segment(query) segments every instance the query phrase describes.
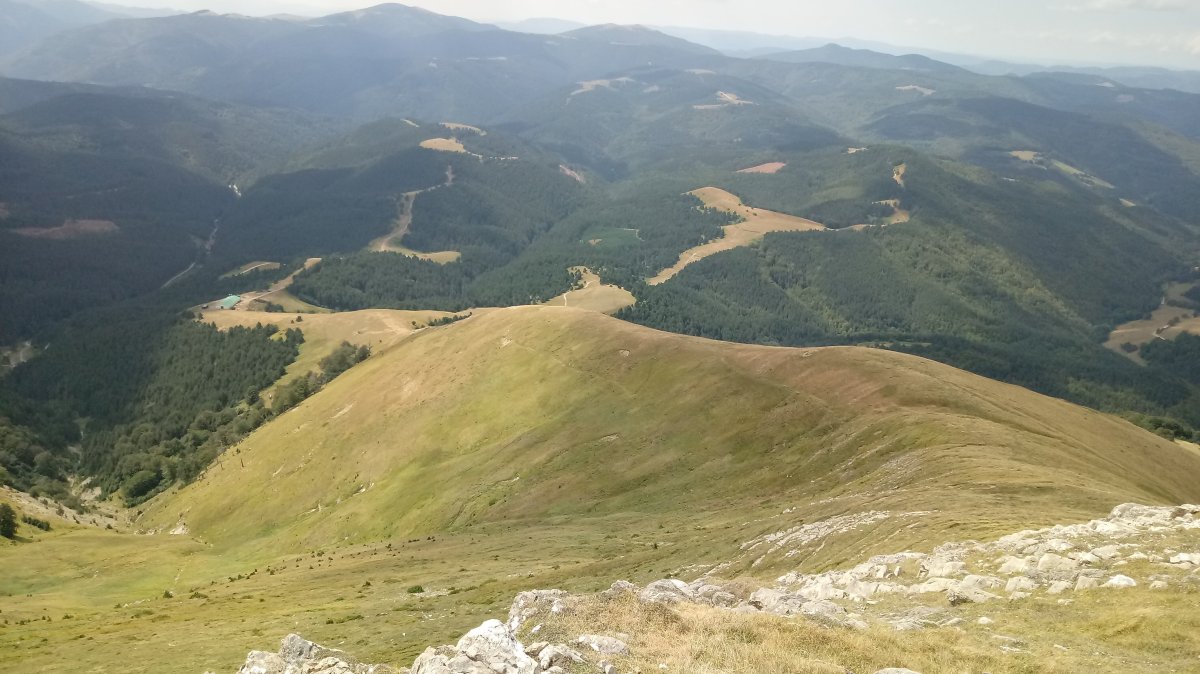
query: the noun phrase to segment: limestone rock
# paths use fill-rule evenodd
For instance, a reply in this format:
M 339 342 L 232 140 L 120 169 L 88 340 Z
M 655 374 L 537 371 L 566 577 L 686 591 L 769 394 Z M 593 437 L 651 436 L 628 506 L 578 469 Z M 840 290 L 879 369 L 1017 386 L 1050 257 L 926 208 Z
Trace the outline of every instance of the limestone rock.
M 489 620 L 469 632 L 460 639 L 456 647 L 458 652 L 475 662 L 483 663 L 491 669 L 506 674 L 535 674 L 538 663 L 526 655 L 521 645 L 505 625 L 498 620 Z
M 643 589 L 638 596 L 640 600 L 647 603 L 657 603 L 670 604 L 691 601 L 694 595 L 687 584 L 675 579 L 667 579 L 652 582 Z
M 1135 580 L 1127 576 L 1121 575 L 1115 575 L 1102 585 L 1103 587 L 1110 588 L 1116 588 L 1120 589 L 1134 587 L 1138 584 Z
M 1056 581 L 1050 585 L 1047 591 L 1048 594 L 1053 595 L 1058 595 L 1072 588 L 1072 584 L 1065 581 Z
M 1018 576 L 1009 580 L 1004 590 L 1009 593 L 1020 592 L 1028 592 L 1037 589 L 1038 585 L 1034 580 L 1023 576 Z
M 626 594 L 637 594 L 640 588 L 636 585 L 628 581 L 622 580 L 618 580 L 613 583 L 608 590 L 602 591 L 601 596 L 610 599 L 616 598 Z
M 1078 562 L 1054 553 L 1045 553 L 1038 561 L 1037 570 L 1044 573 L 1067 572 L 1072 572 L 1077 568 Z
M 577 651 L 566 646 L 558 645 L 551 645 L 539 651 L 538 662 L 543 670 L 549 670 L 554 667 L 564 667 L 576 663 L 580 663 L 584 661 L 583 656 Z
M 999 569 L 999 573 L 1011 575 L 1027 575 L 1033 571 L 1035 567 L 1031 558 L 1008 556 L 1003 559 Z
M 561 590 L 552 589 L 548 590 L 537 590 L 522 592 L 515 597 L 510 609 L 507 624 L 508 630 L 513 634 L 517 633 L 521 625 L 535 616 L 542 615 L 564 613 L 568 608 L 567 603 L 569 599 L 568 594 Z
M 603 655 L 629 655 L 629 650 L 628 645 L 623 641 L 613 637 L 597 635 L 582 635 L 577 638 L 575 643 L 594 651 Z
M 952 589 L 947 592 L 947 596 L 949 603 L 953 606 L 969 603 L 982 603 L 998 597 L 993 594 L 977 588 L 962 584 L 957 587 Z
M 1086 576 L 1081 575 L 1077 580 L 1075 587 L 1075 591 L 1079 591 L 1098 587 L 1100 585 L 1098 577 Z
M 238 674 L 395 674 L 395 670 L 389 666 L 363 664 L 340 650 L 326 648 L 306 640 L 298 635 L 292 634 L 283 639 L 278 654 L 258 651 L 251 652 L 242 667 L 238 670 Z

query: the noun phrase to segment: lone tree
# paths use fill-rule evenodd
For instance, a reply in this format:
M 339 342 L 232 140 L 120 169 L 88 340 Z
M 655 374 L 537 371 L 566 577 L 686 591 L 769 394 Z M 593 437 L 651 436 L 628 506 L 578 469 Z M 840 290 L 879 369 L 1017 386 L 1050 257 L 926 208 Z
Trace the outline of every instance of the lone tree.
M 0 536 L 10 539 L 14 539 L 16 534 L 17 525 L 16 514 L 13 508 L 7 502 L 0 505 Z

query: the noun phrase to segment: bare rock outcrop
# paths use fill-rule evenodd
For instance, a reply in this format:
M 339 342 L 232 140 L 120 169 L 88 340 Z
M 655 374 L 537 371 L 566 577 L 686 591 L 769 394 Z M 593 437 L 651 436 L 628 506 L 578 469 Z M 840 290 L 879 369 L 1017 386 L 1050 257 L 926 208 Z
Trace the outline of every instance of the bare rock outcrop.
M 283 638 L 280 650 L 276 653 L 253 651 L 248 654 L 246 661 L 236 674 L 398 674 L 395 669 L 386 665 L 375 665 L 363 664 L 340 650 L 327 648 L 306 640 L 294 633 Z

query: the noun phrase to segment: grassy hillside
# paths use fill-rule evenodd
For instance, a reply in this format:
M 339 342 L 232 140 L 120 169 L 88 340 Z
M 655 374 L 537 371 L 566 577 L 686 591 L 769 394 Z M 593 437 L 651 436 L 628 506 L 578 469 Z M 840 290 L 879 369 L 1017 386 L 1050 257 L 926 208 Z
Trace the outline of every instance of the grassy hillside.
M 501 610 L 516 590 L 548 586 L 597 590 L 621 575 L 642 581 L 668 574 L 695 575 L 717 563 L 730 563 L 722 574 L 772 578 L 785 569 L 819 570 L 868 555 L 1100 515 L 1123 500 L 1171 504 L 1199 498 L 1200 457 L 1122 421 L 910 356 L 858 348 L 792 349 L 731 345 L 648 330 L 597 314 L 557 307 L 489 311 L 446 327 L 423 330 L 369 359 L 225 453 L 200 481 L 148 503 L 135 526 L 142 530 L 183 531 L 188 535 L 139 537 L 60 524 L 31 543 L 0 549 L 9 572 L 0 582 L 11 626 L 0 631 L 0 651 L 26 644 L 18 659 L 26 671 L 49 671 L 65 656 L 94 667 L 127 651 L 143 671 L 228 670 L 263 639 L 295 629 L 327 643 L 355 644 L 365 659 L 403 661 L 429 643 L 442 643 Z M 739 546 L 755 537 L 842 515 L 853 521 L 794 549 L 778 549 L 759 562 Z M 74 638 L 103 623 L 104 642 Z

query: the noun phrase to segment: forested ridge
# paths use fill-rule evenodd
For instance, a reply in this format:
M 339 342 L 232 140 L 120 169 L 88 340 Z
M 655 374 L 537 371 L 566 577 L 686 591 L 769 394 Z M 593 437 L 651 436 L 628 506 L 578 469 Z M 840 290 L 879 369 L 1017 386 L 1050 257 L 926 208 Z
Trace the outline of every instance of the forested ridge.
M 702 68 L 683 65 L 698 57 L 654 48 L 655 59 L 629 60 L 624 76 L 581 84 L 574 76 L 554 86 L 524 82 L 521 95 L 488 92 L 463 100 L 459 68 L 415 76 L 430 118 L 387 103 L 405 88 L 360 90 L 361 99 L 279 109 L 158 92 L 61 85 L 15 86 L 0 122 L 0 345 L 29 339 L 42 354 L 0 380 L 0 480 L 64 499 L 66 477 L 80 475 L 134 503 L 196 475 L 245 433 L 311 394 L 362 352 L 348 343 L 337 362 L 286 383 L 270 406 L 257 399 L 296 357 L 301 334 L 249 327 L 222 333 L 187 318 L 187 308 L 270 285 L 319 257 L 287 290 L 298 299 L 332 310 L 383 308 L 453 310 L 544 302 L 576 286 L 581 266 L 634 293 L 638 302 L 619 317 L 661 329 L 740 342 L 791 345 L 855 344 L 907 351 L 1135 419 L 1161 433 L 1190 437 L 1200 425 L 1200 381 L 1189 365 L 1195 346 L 1191 338 L 1144 347 L 1145 367 L 1099 346 L 1113 327 L 1156 309 L 1166 282 L 1190 280 L 1200 259 L 1195 197 L 1200 186 L 1200 150 L 1188 97 L 1143 94 L 1118 107 L 1087 87 L 975 76 L 957 70 L 928 74 L 929 96 L 905 89 L 914 73 L 823 64 L 790 64 L 716 59 Z M 645 283 L 692 248 L 719 238 L 736 217 L 706 207 L 688 193 L 708 185 L 728 190 L 750 206 L 817 220 L 834 231 L 768 234 L 762 241 L 696 261 L 663 285 Z M 394 247 L 461 254 L 446 264 L 366 248 L 395 231 L 408 193 L 416 193 L 411 222 Z M 298 77 L 263 95 L 283 102 L 310 95 Z M 75 219 L 103 223 L 52 238 L 41 234 Z M 437 151 L 421 143 L 452 137 L 466 152 Z M 258 260 L 280 263 L 280 269 L 227 274 Z M 520 84 L 516 62 L 489 64 Z M 347 81 L 323 90 L 330 96 L 362 83 Z M 473 117 L 486 100 L 504 107 Z M 739 172 L 769 162 L 775 173 Z M 344 105 L 363 116 L 337 116 Z M 457 119 L 487 128 L 442 124 Z

